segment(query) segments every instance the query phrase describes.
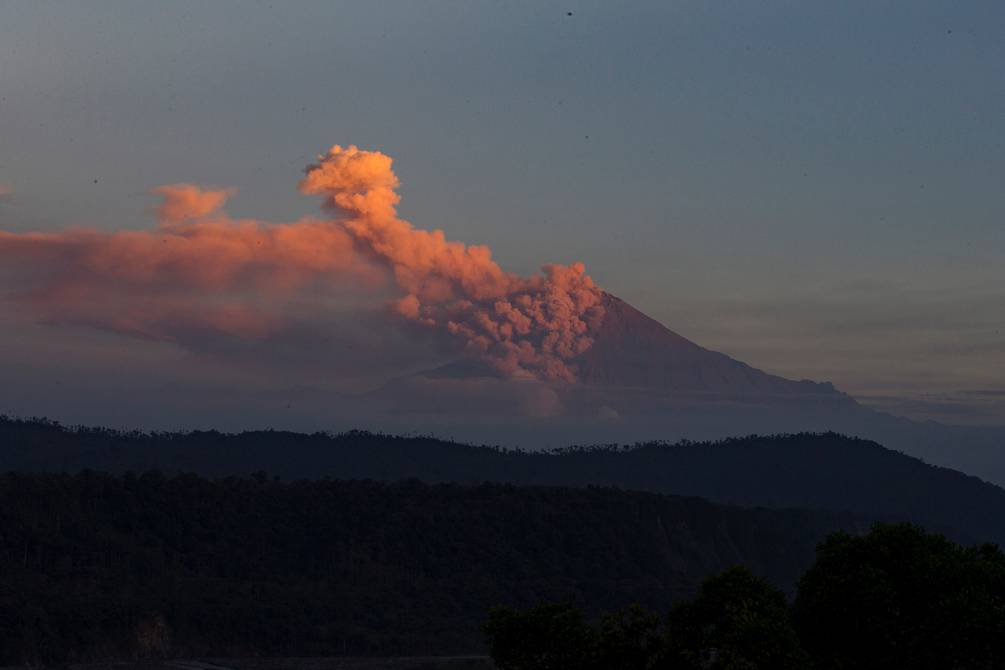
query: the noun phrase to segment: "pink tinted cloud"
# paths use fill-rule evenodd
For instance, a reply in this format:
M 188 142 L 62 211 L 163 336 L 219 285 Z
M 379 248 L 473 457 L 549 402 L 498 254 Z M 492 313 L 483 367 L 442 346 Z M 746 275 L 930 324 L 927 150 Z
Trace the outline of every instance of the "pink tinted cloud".
M 54 233 L 0 233 L 0 272 L 19 306 L 46 323 L 86 325 L 142 338 L 182 342 L 193 333 L 214 333 L 249 339 L 269 339 L 290 324 L 292 307 L 301 296 L 350 293 L 369 301 L 385 301 L 388 288 L 397 295 L 390 302 L 392 313 L 453 341 L 459 349 L 510 376 L 575 381 L 575 358 L 590 347 L 602 316 L 601 293 L 580 264 L 544 266 L 539 274 L 525 278 L 502 270 L 487 247 L 447 240 L 442 230 L 422 230 L 397 216 L 398 182 L 389 155 L 336 145 L 306 170 L 299 187 L 303 193 L 324 196 L 324 208 L 335 216 L 280 224 L 230 217 L 221 210 L 234 190 L 204 189 L 192 184 L 173 184 L 154 189 L 161 198 L 154 229 L 131 231 L 68 230 Z

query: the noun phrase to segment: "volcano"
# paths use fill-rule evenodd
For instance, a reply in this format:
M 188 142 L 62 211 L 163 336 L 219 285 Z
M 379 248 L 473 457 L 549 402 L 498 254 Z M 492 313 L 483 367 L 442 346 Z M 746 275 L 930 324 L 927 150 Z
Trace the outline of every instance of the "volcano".
M 360 411 L 381 411 L 381 424 L 475 441 L 528 448 L 647 440 L 718 439 L 737 435 L 832 431 L 879 441 L 885 445 L 931 462 L 1005 484 L 1005 458 L 1001 457 L 1005 431 L 914 421 L 865 407 L 827 382 L 788 379 L 773 375 L 688 340 L 614 295 L 603 293 L 602 302 L 605 311 L 591 347 L 573 361 L 578 381 L 573 383 L 510 379 L 482 361 L 465 359 L 393 381 L 366 396 Z
M 676 333 L 619 298 L 604 292 L 603 303 L 605 315 L 593 345 L 576 361 L 580 382 L 595 386 L 640 388 L 666 392 L 699 392 L 734 395 L 748 395 L 839 394 L 830 383 L 817 383 L 809 380 L 793 381 L 761 371 L 724 354 L 706 349 Z
M 503 442 L 516 446 L 532 447 L 589 442 L 658 439 L 714 439 L 738 434 L 847 430 L 874 414 L 829 383 L 790 380 L 764 372 L 719 352 L 709 350 L 676 333 L 614 295 L 602 293 L 603 319 L 591 332 L 593 345 L 569 363 L 578 376 L 574 382 L 509 377 L 485 360 L 465 357 L 424 372 L 396 378 L 366 396 L 358 411 L 382 415 L 372 425 L 455 437 L 478 442 Z
M 820 383 L 808 380 L 795 381 L 767 373 L 719 352 L 707 349 L 676 333 L 618 297 L 605 292 L 602 298 L 604 317 L 599 328 L 593 333 L 594 344 L 573 361 L 579 386 L 603 389 L 678 395 L 697 395 L 757 398 L 788 397 L 811 395 L 848 399 L 828 382 Z M 476 360 L 462 359 L 420 374 L 422 378 L 444 380 L 453 379 L 504 378 L 492 366 Z

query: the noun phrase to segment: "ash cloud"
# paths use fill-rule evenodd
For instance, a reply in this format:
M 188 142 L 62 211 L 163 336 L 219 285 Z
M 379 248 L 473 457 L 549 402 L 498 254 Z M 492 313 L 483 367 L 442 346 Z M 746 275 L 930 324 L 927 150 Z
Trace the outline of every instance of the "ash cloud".
M 0 233 L 0 277 L 8 288 L 8 298 L 39 323 L 85 326 L 145 339 L 172 342 L 189 349 L 219 348 L 220 338 L 263 343 L 289 341 L 312 327 L 331 328 L 332 319 L 351 318 L 354 308 L 372 312 L 377 304 L 404 329 L 419 329 L 509 377 L 576 381 L 575 357 L 587 350 L 603 317 L 602 294 L 580 264 L 544 266 L 536 276 L 522 277 L 500 269 L 487 247 L 447 240 L 441 230 L 423 230 L 398 217 L 398 182 L 389 155 L 335 145 L 306 170 L 299 189 L 305 194 L 322 196 L 325 216 L 281 224 L 229 217 L 222 209 L 234 189 L 207 189 L 191 184 L 172 184 L 154 189 L 163 201 L 154 209 L 158 224 L 151 230 L 105 232 L 78 228 L 54 233 Z

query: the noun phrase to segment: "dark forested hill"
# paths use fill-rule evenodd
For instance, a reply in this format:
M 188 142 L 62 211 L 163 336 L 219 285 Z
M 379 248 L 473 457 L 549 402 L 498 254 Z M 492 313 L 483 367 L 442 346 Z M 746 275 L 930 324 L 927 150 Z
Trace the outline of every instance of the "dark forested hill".
M 0 475 L 0 664 L 151 655 L 264 655 L 403 654 L 471 652 L 482 648 L 478 627 L 492 605 L 571 599 L 594 611 L 637 601 L 662 612 L 679 596 L 691 594 L 703 578 L 740 563 L 787 589 L 812 562 L 815 545 L 834 528 L 861 529 L 863 524 L 845 514 L 730 508 L 696 499 L 598 488 L 568 489 L 487 484 L 477 485 L 319 481 L 281 482 L 262 476 L 211 481 L 192 476 L 79 474 Z
M 567 486 L 604 485 L 629 489 L 705 497 L 711 500 L 744 506 L 789 507 L 850 511 L 871 519 L 916 522 L 966 541 L 993 541 L 1005 544 L 1005 490 L 976 478 L 934 466 L 871 442 L 833 434 L 748 437 L 711 443 L 641 444 L 627 448 L 569 449 L 548 453 L 506 451 L 418 437 L 405 438 L 354 432 L 337 435 L 277 432 L 125 434 L 101 429 L 68 429 L 46 421 L 0 420 L 0 469 L 25 472 L 97 470 L 120 472 L 160 469 L 166 472 L 192 472 L 209 476 L 247 475 L 258 470 L 287 479 L 318 478 L 393 480 L 416 478 L 431 482 L 497 482 Z

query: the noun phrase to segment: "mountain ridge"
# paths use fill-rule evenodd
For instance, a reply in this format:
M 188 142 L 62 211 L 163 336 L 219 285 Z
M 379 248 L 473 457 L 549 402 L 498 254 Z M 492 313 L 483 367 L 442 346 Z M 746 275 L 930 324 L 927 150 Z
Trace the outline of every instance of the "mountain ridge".
M 533 452 L 474 446 L 427 437 L 403 437 L 352 431 L 336 435 L 262 431 L 228 434 L 210 430 L 187 433 L 123 433 L 101 429 L 71 429 L 49 422 L 4 419 L 0 421 L 0 471 L 37 472 L 75 472 L 88 469 L 115 472 L 157 470 L 225 477 L 261 471 L 287 479 L 366 479 L 388 481 L 415 478 L 430 482 L 455 482 L 578 487 L 607 486 L 657 493 L 702 497 L 716 503 L 753 507 L 818 509 L 852 513 L 878 521 L 913 521 L 952 534 L 962 541 L 1005 541 L 1005 489 L 953 470 L 932 465 L 869 441 L 829 433 L 735 438 L 716 442 L 646 443 L 629 447 L 575 448 L 546 452 Z
M 667 391 L 684 390 L 733 394 L 755 393 L 778 394 L 812 393 L 844 396 L 829 382 L 816 382 L 809 380 L 791 380 L 765 372 L 720 352 L 708 349 L 680 335 L 613 294 L 605 292 L 602 299 L 605 315 L 595 336 L 593 345 L 575 360 L 582 383 L 611 387 L 639 387 Z
M 369 425 L 403 432 L 427 432 L 479 442 L 489 433 L 496 441 L 536 448 L 587 441 L 618 442 L 689 439 L 700 440 L 719 439 L 733 435 L 831 431 L 877 441 L 937 465 L 949 467 L 1005 485 L 1005 428 L 957 426 L 930 421 L 922 422 L 868 407 L 827 381 L 791 380 L 759 369 L 683 337 L 616 296 L 605 292 L 601 299 L 606 313 L 594 334 L 594 345 L 570 362 L 581 380 L 576 383 L 553 383 L 506 379 L 487 364 L 468 358 L 391 381 L 364 396 L 363 412 L 391 409 Z
M 572 384 L 612 388 L 635 388 L 666 392 L 717 393 L 729 395 L 778 395 L 811 394 L 849 398 L 830 383 L 805 379 L 793 380 L 769 373 L 717 351 L 705 348 L 679 334 L 611 293 L 602 292 L 601 304 L 605 311 L 598 328 L 591 333 L 594 342 L 586 351 L 570 360 L 578 380 Z M 432 379 L 506 378 L 503 374 L 489 364 L 474 358 L 463 357 L 440 366 L 412 375 Z

